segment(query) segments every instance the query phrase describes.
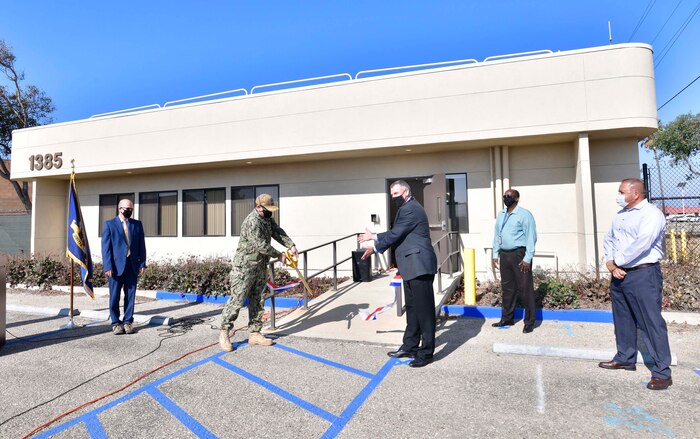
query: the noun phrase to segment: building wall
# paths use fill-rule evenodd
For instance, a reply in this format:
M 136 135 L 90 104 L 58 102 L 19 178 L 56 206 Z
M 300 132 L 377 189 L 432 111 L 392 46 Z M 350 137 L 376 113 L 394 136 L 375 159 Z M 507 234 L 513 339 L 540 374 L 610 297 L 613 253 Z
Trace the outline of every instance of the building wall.
M 78 174 L 76 181 L 91 249 L 95 260 L 100 261 L 101 248 L 98 219 L 99 195 L 122 192 L 137 192 L 136 218 L 138 215 L 138 192 L 178 190 L 180 218 L 182 214 L 181 190 L 191 189 L 225 187 L 227 192 L 227 237 L 183 237 L 180 221 L 178 237 L 147 237 L 146 242 L 150 260 L 175 259 L 191 255 L 232 257 L 239 238 L 230 236 L 230 186 L 280 184 L 281 225 L 302 250 L 368 228 L 378 233 L 388 228 L 386 182 L 400 177 L 429 176 L 438 173 L 466 173 L 468 182 L 470 232 L 462 235 L 464 246 L 477 249 L 477 270 L 481 276 L 489 272 L 494 222 L 493 210 L 494 198 L 491 183 L 489 147 L 471 150 L 386 157 L 369 160 L 359 159 L 331 160 L 271 166 L 254 166 L 184 173 L 168 173 L 100 179 L 83 179 Z M 536 266 L 553 269 L 557 261 L 561 267 L 577 263 L 578 246 L 576 220 L 575 176 L 573 147 L 571 143 L 510 148 L 510 185 L 521 192 L 521 206 L 531 211 L 536 219 L 538 230 Z M 62 253 L 65 241 L 64 229 L 55 227 L 54 214 L 65 215 L 67 186 L 62 182 L 47 186 L 42 181 L 36 194 L 50 214 L 38 215 L 35 240 L 39 252 Z M 309 264 L 314 270 L 328 265 L 332 254 L 329 248 L 311 253 Z M 338 259 L 346 258 L 357 244 L 350 239 L 338 244 Z M 380 221 L 375 225 L 370 222 L 370 214 L 378 214 Z M 615 193 L 602 195 L 614 199 Z
M 32 243 L 31 250 L 32 254 L 47 255 L 65 255 L 66 247 L 68 181 L 52 179 L 41 179 L 34 182 L 33 191 L 32 234 L 31 239 Z
M 574 269 L 599 259 L 602 237 L 615 210 L 614 198 L 620 179 L 639 175 L 636 141 L 655 131 L 657 124 L 651 47 L 639 44 L 624 44 L 450 67 L 271 92 L 19 130 L 13 133 L 13 155 L 19 158 L 12 179 L 35 180 L 32 251 L 64 253 L 66 196 L 70 163 L 74 158 L 78 189 L 94 260 L 100 260 L 98 212 L 99 194 L 137 192 L 136 214 L 138 218 L 138 192 L 179 190 L 179 237 L 149 237 L 146 242 L 151 259 L 176 258 L 187 255 L 231 257 L 238 241 L 230 235 L 230 186 L 279 184 L 280 191 L 281 225 L 302 249 L 371 227 L 378 232 L 388 227 L 386 179 L 449 173 L 467 173 L 470 231 L 462 236 L 465 246 L 477 249 L 477 270 L 482 276 L 489 273 L 494 221 L 505 185 L 521 191 L 521 205 L 533 212 L 539 229 L 535 266 Z M 182 190 L 226 187 L 226 237 L 182 237 Z M 27 156 L 61 152 L 64 166 L 30 171 Z M 320 252 L 309 264 L 318 267 L 330 264 L 330 249 Z M 339 248 L 339 259 L 356 246 L 350 239 Z M 380 224 L 370 225 L 370 214 L 379 214 Z
M 595 207 L 596 229 L 599 262 L 604 259 L 603 243 L 605 235 L 611 226 L 613 218 L 619 210 L 615 200 L 621 180 L 628 178 L 640 178 L 641 174 L 638 158 L 638 140 L 634 138 L 622 138 L 624 139 L 603 140 L 591 142 L 591 172 L 592 176 Z
M 272 92 L 19 130 L 13 134 L 13 154 L 20 159 L 13 173 L 15 179 L 70 174 L 70 159 L 75 159 L 76 172 L 138 171 L 169 167 L 268 159 L 277 161 L 310 154 L 353 154 L 394 148 L 409 145 L 420 148 L 442 143 L 484 141 L 488 144 L 511 144 L 509 138 L 634 128 L 644 130 L 655 129 L 657 124 L 651 46 L 639 44 L 623 44 L 435 69 Z M 59 169 L 30 170 L 28 159 L 31 155 L 62 152 L 64 165 Z

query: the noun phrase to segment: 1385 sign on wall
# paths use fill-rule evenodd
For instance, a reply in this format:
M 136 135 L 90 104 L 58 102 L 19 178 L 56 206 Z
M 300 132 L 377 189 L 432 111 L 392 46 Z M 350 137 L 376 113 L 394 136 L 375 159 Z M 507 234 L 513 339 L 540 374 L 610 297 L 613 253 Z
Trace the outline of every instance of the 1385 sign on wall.
M 30 167 L 30 171 L 57 168 L 61 168 L 63 163 L 62 156 L 62 152 L 53 153 L 32 155 L 29 157 Z

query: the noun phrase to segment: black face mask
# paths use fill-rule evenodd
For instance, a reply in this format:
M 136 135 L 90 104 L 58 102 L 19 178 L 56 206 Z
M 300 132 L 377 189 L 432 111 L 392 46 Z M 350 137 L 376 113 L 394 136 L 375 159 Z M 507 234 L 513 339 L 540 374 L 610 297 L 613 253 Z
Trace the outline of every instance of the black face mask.
M 405 202 L 403 196 L 399 196 L 395 197 L 392 197 L 391 199 L 392 203 L 396 208 L 400 208 Z
M 133 210 L 134 209 L 128 208 L 124 208 L 122 214 L 125 218 L 129 218 L 132 216 Z
M 505 206 L 509 207 L 514 204 L 515 204 L 516 200 L 511 196 L 504 196 L 503 199 Z
M 265 209 L 263 211 L 263 217 L 266 218 L 271 218 L 273 215 L 274 214 L 270 211 Z

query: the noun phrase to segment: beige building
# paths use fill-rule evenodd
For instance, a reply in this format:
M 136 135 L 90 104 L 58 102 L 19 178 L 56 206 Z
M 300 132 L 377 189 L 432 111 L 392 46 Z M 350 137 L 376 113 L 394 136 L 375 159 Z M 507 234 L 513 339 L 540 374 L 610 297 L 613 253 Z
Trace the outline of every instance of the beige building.
M 303 249 L 365 229 L 386 230 L 392 223 L 386 184 L 396 178 L 409 179 L 419 200 L 427 207 L 437 236 L 447 230 L 458 231 L 465 248 L 475 248 L 477 272 L 484 276 L 488 271 L 494 222 L 504 189 L 512 186 L 521 192 L 521 205 L 532 212 L 537 222 L 538 238 L 535 267 L 593 267 L 602 257 L 602 239 L 616 210 L 615 197 L 619 180 L 639 176 L 638 141 L 657 129 L 652 48 L 643 44 L 623 44 L 562 52 L 542 53 L 458 63 L 400 73 L 370 72 L 329 83 L 270 91 L 257 87 L 223 99 L 171 103 L 166 106 L 14 131 L 12 179 L 33 181 L 32 249 L 33 253 L 64 253 L 68 179 L 74 159 L 79 194 L 93 255 L 99 260 L 101 222 L 114 215 L 118 197 L 133 196 L 137 215 L 145 224 L 150 258 L 175 258 L 186 255 L 232 255 L 237 245 L 237 228 L 259 192 L 270 192 L 280 200 L 280 224 Z M 312 266 L 327 266 L 328 250 L 308 262 Z M 353 244 L 347 239 L 339 249 L 340 257 L 348 256 Z

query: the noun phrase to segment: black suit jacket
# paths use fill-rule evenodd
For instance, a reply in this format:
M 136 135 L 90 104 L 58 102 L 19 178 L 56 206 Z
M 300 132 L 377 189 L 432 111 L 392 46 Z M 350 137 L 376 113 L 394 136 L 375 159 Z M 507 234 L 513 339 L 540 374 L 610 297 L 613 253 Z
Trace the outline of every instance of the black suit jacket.
M 404 280 L 410 280 L 425 274 L 435 274 L 437 270 L 437 258 L 431 243 L 428 219 L 424 209 L 414 198 L 411 198 L 398 209 L 392 230 L 377 235 L 376 250 L 380 253 L 391 247 L 395 247 L 395 254 L 399 272 Z

